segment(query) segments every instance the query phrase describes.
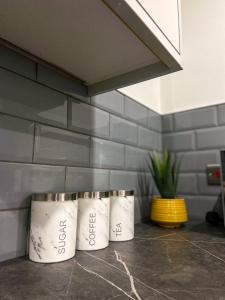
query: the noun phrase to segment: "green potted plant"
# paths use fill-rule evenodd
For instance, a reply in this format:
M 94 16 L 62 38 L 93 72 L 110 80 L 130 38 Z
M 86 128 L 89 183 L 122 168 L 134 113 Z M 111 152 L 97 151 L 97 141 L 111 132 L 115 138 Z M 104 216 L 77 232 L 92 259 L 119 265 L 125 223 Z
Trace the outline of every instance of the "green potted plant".
M 148 167 L 151 173 L 156 186 L 157 187 L 161 197 L 154 197 L 151 202 L 151 220 L 163 227 L 170 228 L 174 228 L 179 227 L 186 222 L 188 218 L 187 213 L 186 204 L 184 199 L 177 196 L 177 189 L 181 164 L 181 160 L 174 156 L 173 157 L 169 151 L 165 151 L 162 155 L 157 153 L 149 154 Z

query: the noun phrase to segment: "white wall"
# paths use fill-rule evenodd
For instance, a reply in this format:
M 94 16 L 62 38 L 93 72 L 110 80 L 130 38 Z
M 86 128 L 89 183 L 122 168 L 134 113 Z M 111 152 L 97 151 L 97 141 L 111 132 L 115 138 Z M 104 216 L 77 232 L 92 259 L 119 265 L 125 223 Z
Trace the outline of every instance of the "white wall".
M 141 103 L 153 110 L 159 113 L 160 113 L 161 109 L 160 104 L 160 80 L 161 79 L 157 78 L 155 79 L 149 80 L 138 84 L 132 85 L 118 90 L 121 92 Z
M 181 0 L 182 30 L 182 55 L 181 55 L 183 70 L 166 76 L 121 89 L 121 91 L 157 112 L 164 114 L 186 110 L 221 103 L 225 103 L 225 0 Z
M 181 0 L 182 26 L 183 31 L 182 58 L 182 65 L 184 70 L 176 73 L 161 77 L 161 113 L 163 114 L 201 107 L 225 102 L 225 0 Z

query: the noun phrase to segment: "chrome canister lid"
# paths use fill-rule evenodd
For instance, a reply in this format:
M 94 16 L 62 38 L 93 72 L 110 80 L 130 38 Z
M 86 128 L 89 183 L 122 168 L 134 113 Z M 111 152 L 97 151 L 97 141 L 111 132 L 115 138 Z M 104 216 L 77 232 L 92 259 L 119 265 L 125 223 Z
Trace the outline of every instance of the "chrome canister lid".
M 119 196 L 121 197 L 132 196 L 134 195 L 134 191 L 132 190 L 113 190 L 111 191 L 110 192 L 110 196 Z
M 61 192 L 63 193 L 37 193 L 32 195 L 32 201 L 49 201 L 62 202 L 66 201 L 77 200 L 78 198 L 78 194 L 76 193 L 65 193 Z
M 110 194 L 109 191 L 96 191 L 92 192 L 78 192 L 78 198 L 91 199 L 89 198 L 93 199 L 96 199 L 109 198 Z

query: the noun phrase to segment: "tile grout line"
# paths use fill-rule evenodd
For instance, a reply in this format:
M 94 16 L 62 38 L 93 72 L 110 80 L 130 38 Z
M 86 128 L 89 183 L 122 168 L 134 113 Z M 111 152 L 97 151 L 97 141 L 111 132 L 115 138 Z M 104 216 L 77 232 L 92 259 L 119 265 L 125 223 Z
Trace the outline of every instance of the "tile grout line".
M 31 161 L 33 165 L 35 158 L 35 152 L 36 144 L 35 146 L 36 142 L 37 127 L 37 126 L 36 122 L 34 122 L 33 137 L 32 153 L 32 161 Z
M 69 96 L 67 96 L 67 124 L 66 129 L 68 130 L 69 129 L 70 121 L 70 117 L 72 113 L 70 113 L 70 108 L 72 111 L 72 108 L 70 104 Z
M 67 123 L 68 115 L 66 118 L 66 124 L 65 126 L 54 124 L 50 122 L 44 122 L 37 120 L 27 118 L 10 113 L 0 111 L 0 115 L 2 115 L 10 117 L 21 120 L 27 121 L 33 123 L 35 122 L 38 125 L 42 125 L 47 127 L 51 127 L 57 129 L 67 131 L 72 133 L 79 134 L 95 138 L 101 139 L 101 140 L 110 142 L 122 145 L 126 145 L 132 147 L 141 151 L 150 151 L 154 150 L 153 148 L 149 148 L 140 146 L 138 143 L 136 144 L 130 142 L 124 143 L 120 140 L 115 138 L 111 139 L 110 140 L 110 136 L 104 136 L 93 134 L 94 133 L 91 134 L 84 130 L 78 128 L 72 127 L 71 126 L 67 127 Z M 148 129 L 151 133 L 155 133 L 152 130 Z M 155 132 L 157 134 L 161 134 L 159 133 Z
M 65 170 L 64 183 L 64 192 L 66 192 L 66 188 L 67 184 L 66 185 L 67 181 L 67 166 L 65 166 Z
M 69 94 L 62 92 L 62 90 L 57 89 L 49 85 L 39 81 L 37 79 L 33 79 L 29 77 L 23 75 L 12 70 L 0 66 L 0 69 L 2 69 L 6 71 L 14 74 L 25 79 L 33 82 L 40 86 L 42 86 L 51 90 L 67 97 L 81 102 L 92 107 L 95 107 L 105 112 L 110 113 L 115 116 L 120 116 L 121 118 L 121 114 L 118 114 L 114 111 L 110 111 L 103 107 L 99 107 L 90 102 L 90 103 L 84 100 L 80 99 L 78 93 L 77 96 L 73 96 Z M 142 123 L 137 121 L 131 117 L 125 115 L 125 112 L 122 116 L 122 119 L 132 122 L 135 124 L 140 125 L 147 129 L 148 129 L 157 133 L 161 133 L 158 131 L 153 129 L 153 131 Z M 35 77 L 37 77 L 37 72 L 35 67 Z M 150 108 L 143 106 L 147 110 L 151 110 Z M 131 98 L 127 97 L 132 100 L 131 101 L 131 102 L 136 101 Z M 155 114 L 160 116 L 160 114 L 156 112 L 154 112 Z M 141 105 L 141 103 L 137 102 L 137 103 Z

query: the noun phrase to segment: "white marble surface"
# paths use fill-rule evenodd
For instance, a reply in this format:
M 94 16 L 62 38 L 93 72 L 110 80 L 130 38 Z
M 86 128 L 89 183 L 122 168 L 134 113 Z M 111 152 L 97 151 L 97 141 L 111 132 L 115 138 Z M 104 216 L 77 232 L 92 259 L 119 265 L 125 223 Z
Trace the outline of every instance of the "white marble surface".
M 130 240 L 134 238 L 134 196 L 130 196 L 122 197 L 116 196 L 115 198 L 114 196 L 110 198 L 110 241 L 125 241 Z
M 29 257 L 32 261 L 44 263 L 49 263 L 63 261 L 71 258 L 75 255 L 76 243 L 77 214 L 78 200 L 73 201 L 58 202 L 36 201 L 32 201 L 31 210 L 31 223 L 30 234 L 29 253 Z
M 104 198 L 102 199 L 78 199 L 79 203 L 78 204 L 78 212 L 77 235 L 77 250 L 96 250 L 104 248 L 108 246 L 109 242 L 109 222 L 110 198 Z

